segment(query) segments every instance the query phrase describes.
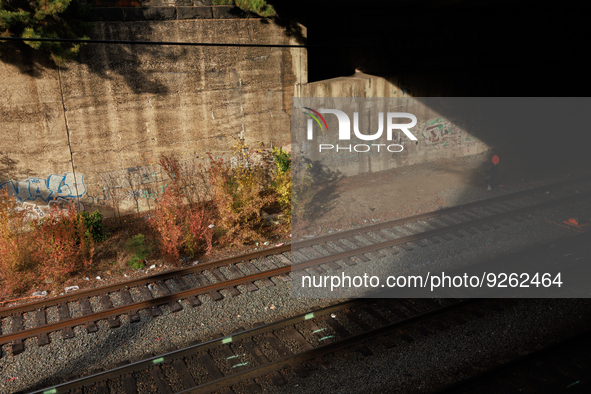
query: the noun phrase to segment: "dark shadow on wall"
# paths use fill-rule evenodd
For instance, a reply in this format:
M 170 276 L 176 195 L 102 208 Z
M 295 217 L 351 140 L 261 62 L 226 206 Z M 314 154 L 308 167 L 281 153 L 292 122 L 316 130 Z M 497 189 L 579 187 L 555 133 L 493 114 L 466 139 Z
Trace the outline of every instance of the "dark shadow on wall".
M 103 79 L 112 79 L 111 73 L 117 74 L 122 77 L 126 84 L 137 94 L 143 93 L 164 94 L 168 92 L 168 88 L 149 74 L 138 70 L 143 62 L 141 57 L 145 56 L 154 59 L 164 59 L 168 62 L 173 63 L 187 51 L 183 48 L 168 49 L 171 47 L 151 46 L 140 46 L 112 44 L 85 44 L 77 56 L 66 63 L 60 70 L 66 71 L 74 65 L 86 66 L 91 73 Z M 23 43 L 17 42 L 0 42 L 0 61 L 16 66 L 21 73 L 38 79 L 48 70 L 54 71 L 58 70 L 58 66 L 53 62 L 47 52 L 38 51 Z M 117 40 L 149 41 L 153 33 L 150 23 L 126 22 L 97 22 L 89 36 L 94 39 Z
M 110 80 L 113 74 L 118 74 L 135 93 L 165 94 L 169 91 L 166 86 L 148 73 L 138 71 L 144 63 L 141 58 L 159 59 L 162 63 L 173 64 L 187 53 L 187 48 L 138 45 L 106 44 L 88 44 L 83 46 L 79 54 L 60 68 L 67 71 L 74 64 L 86 66 L 91 73 L 103 79 Z M 154 32 L 149 20 L 150 7 L 134 7 L 134 13 L 128 17 L 137 17 L 139 21 L 113 22 L 91 22 L 92 30 L 88 34 L 92 39 L 143 41 L 153 41 Z M 0 42 L 0 60 L 18 67 L 22 73 L 34 77 L 40 77 L 44 70 L 57 70 L 58 68 L 46 52 L 35 50 L 23 43 L 7 42 Z M 270 1 L 277 11 L 277 16 L 259 19 L 261 24 L 274 24 L 283 29 L 287 37 L 295 39 L 297 44 L 307 44 L 307 38 L 302 27 L 307 21 L 306 14 L 299 7 L 279 2 L 275 4 Z M 231 18 L 259 17 L 254 14 L 246 12 L 235 6 L 227 12 Z M 115 19 L 126 17 L 126 8 L 114 9 Z
M 5 63 L 18 67 L 19 71 L 24 74 L 33 77 L 40 77 L 45 69 L 56 70 L 57 67 L 47 54 L 38 51 L 21 42 L 12 42 L 0 41 L 0 60 Z
M 78 64 L 86 66 L 91 73 L 103 79 L 113 79 L 110 74 L 115 74 L 121 76 L 127 85 L 137 94 L 145 93 L 158 94 L 165 94 L 169 91 L 165 85 L 157 80 L 147 72 L 140 71 L 145 65 L 145 59 L 162 59 L 173 64 L 181 56 L 185 53 L 186 49 L 180 47 L 176 48 L 158 46 L 113 44 L 89 44 L 84 47 L 78 57 L 72 61 Z M 150 23 L 140 22 L 96 22 L 94 26 L 94 30 L 90 37 L 94 38 L 108 40 L 152 41 L 153 29 Z
M 276 11 L 277 15 L 269 19 L 262 18 L 260 23 L 270 23 L 269 21 L 284 29 L 287 37 L 294 38 L 297 44 L 305 45 L 308 44 L 307 34 L 304 34 L 302 27 L 303 26 L 307 27 L 307 12 L 303 12 L 301 3 L 293 4 L 290 2 L 271 0 L 267 2 L 272 5 Z
M 345 177 L 338 171 L 333 171 L 324 166 L 319 161 L 309 162 L 310 166 L 310 172 L 312 184 L 316 191 L 310 205 L 310 214 L 313 216 L 323 215 L 329 212 L 333 208 L 332 201 L 340 194 L 337 187 L 339 181 Z
M 296 43 L 302 45 L 307 45 L 307 38 L 302 29 L 302 25 L 297 22 L 289 19 L 278 17 L 268 19 L 262 18 L 260 20 L 262 24 L 267 24 L 272 23 L 284 29 L 285 35 L 289 38 L 295 39 Z
M 19 161 L 13 159 L 4 153 L 0 152 L 0 184 L 7 181 L 14 180 L 20 177 L 20 178 L 24 179 L 35 175 L 32 171 L 28 170 L 23 171 L 23 170 L 18 168 Z
M 353 75 L 356 69 L 389 80 L 407 95 L 414 97 L 550 97 L 587 96 L 591 83 L 583 53 L 578 49 L 584 46 L 588 32 L 587 13 L 571 9 L 558 9 L 549 2 L 523 2 L 518 5 L 507 1 L 474 3 L 456 2 L 458 6 L 446 6 L 427 1 L 415 2 L 369 0 L 362 2 L 344 1 L 338 6 L 334 1 L 318 2 L 304 0 L 296 5 L 277 8 L 296 20 L 301 19 L 308 30 L 308 44 L 324 47 L 308 49 L 309 82 Z M 591 141 L 586 126 L 586 101 L 574 102 L 540 103 L 524 100 L 533 107 L 519 109 L 511 106 L 512 101 L 502 102 L 497 114 L 477 129 L 466 127 L 477 138 L 496 151 L 501 158 L 501 183 L 514 178 L 524 179 L 540 178 L 589 166 L 591 159 L 586 151 Z M 456 116 L 451 108 L 432 108 L 447 116 Z M 512 120 L 507 117 L 505 113 L 511 113 Z
M 445 118 L 451 120 L 462 129 L 468 131 L 494 151 L 501 159 L 500 170 L 501 183 L 518 181 L 522 179 L 535 180 L 542 180 L 549 177 L 566 176 L 579 170 L 591 168 L 591 157 L 588 153 L 591 137 L 587 131 L 587 110 L 591 105 L 591 98 L 562 98 L 558 97 L 540 98 L 533 97 L 517 98 L 505 98 L 477 98 L 471 99 L 453 98 L 416 98 L 422 103 Z

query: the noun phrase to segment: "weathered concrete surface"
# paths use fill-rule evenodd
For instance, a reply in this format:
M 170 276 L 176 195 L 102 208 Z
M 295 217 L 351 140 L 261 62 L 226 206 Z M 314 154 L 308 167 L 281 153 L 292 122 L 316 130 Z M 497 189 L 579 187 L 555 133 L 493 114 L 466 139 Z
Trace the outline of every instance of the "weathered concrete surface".
M 306 54 L 304 49 L 108 45 L 94 44 L 84 47 L 78 59 L 63 68 L 45 68 L 0 44 L 0 73 L 2 77 L 0 115 L 0 184 L 15 185 L 23 200 L 44 204 L 58 196 L 71 197 L 71 187 L 85 188 L 86 193 L 80 199 L 87 209 L 106 206 L 110 188 L 125 189 L 128 185 L 105 181 L 105 179 L 131 179 L 133 189 L 145 196 L 139 203 L 139 209 L 147 209 L 157 187 L 163 180 L 150 165 L 162 154 L 178 154 L 190 161 L 208 151 L 217 154 L 229 152 L 236 137 L 244 137 L 248 144 L 279 145 L 289 141 L 290 108 L 295 84 L 306 82 Z M 191 20 L 124 22 L 96 22 L 92 38 L 119 40 L 254 43 L 275 44 L 297 43 L 286 35 L 281 27 L 259 19 Z M 137 201 L 128 200 L 124 207 L 138 209 Z M 75 179 L 84 185 L 65 184 L 68 179 Z M 55 175 L 53 185 L 48 184 L 51 173 Z
M 389 80 L 382 77 L 377 77 L 360 72 L 356 72 L 353 76 L 341 77 L 309 83 L 301 86 L 300 85 L 295 97 L 402 97 L 404 94 L 401 88 L 398 87 L 398 79 L 393 79 Z
M 102 6 L 93 8 L 88 18 L 94 21 L 140 21 L 198 19 L 239 19 L 250 18 L 261 19 L 258 15 L 233 6 L 198 6 L 184 5 L 174 6 L 166 5 L 150 6 L 145 8 L 137 4 L 126 4 L 118 7 L 115 3 L 113 6 Z
M 327 117 L 330 132 L 323 132 L 316 137 L 315 144 L 309 145 L 305 140 L 305 135 L 307 117 L 303 116 L 292 118 L 294 125 L 300 123 L 298 130 L 304 133 L 294 139 L 299 142 L 297 149 L 308 159 L 323 166 L 327 170 L 338 172 L 343 175 L 350 176 L 368 172 L 373 172 L 448 158 L 467 156 L 483 152 L 490 148 L 463 124 L 456 124 L 441 113 L 429 106 L 429 100 L 406 102 L 403 97 L 413 97 L 410 92 L 428 92 L 431 97 L 437 94 L 436 86 L 430 90 L 418 83 L 400 83 L 397 78 L 387 79 L 358 72 L 352 76 L 330 79 L 297 86 L 296 97 L 369 98 L 384 97 L 403 98 L 392 103 L 398 112 L 406 112 L 414 114 L 418 119 L 418 124 L 410 130 L 419 141 L 411 141 L 407 138 L 400 138 L 396 141 L 386 141 L 385 135 L 377 142 L 386 144 L 393 143 L 401 144 L 404 148 L 402 152 L 390 154 L 373 150 L 369 152 L 340 151 L 339 153 L 319 153 L 317 143 L 348 146 L 349 142 L 338 140 L 336 118 L 332 116 Z M 345 102 L 335 99 L 324 103 L 324 100 L 306 101 L 306 106 L 314 108 L 337 108 L 351 115 L 361 105 L 354 100 Z M 296 99 L 292 110 L 297 114 L 301 106 Z M 370 131 L 378 130 L 375 121 L 367 126 Z M 354 140 L 349 143 L 364 144 L 368 141 Z M 384 113 L 390 111 L 388 108 L 384 108 Z
M 60 89 L 59 76 L 57 72 L 24 64 L 20 66 L 28 72 L 36 76 L 21 73 L 17 66 L 0 63 L 0 180 L 0 184 L 8 180 L 20 181 L 32 177 L 44 178 L 53 173 L 65 173 L 72 170 L 72 166 Z

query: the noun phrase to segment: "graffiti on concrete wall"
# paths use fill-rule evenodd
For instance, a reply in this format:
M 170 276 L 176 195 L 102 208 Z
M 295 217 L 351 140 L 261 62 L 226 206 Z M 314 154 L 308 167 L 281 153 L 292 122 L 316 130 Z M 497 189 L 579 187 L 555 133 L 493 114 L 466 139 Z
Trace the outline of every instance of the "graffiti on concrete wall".
M 123 186 L 128 186 L 129 184 L 140 185 L 162 181 L 164 175 L 158 166 L 154 165 L 146 165 L 144 166 L 137 166 L 119 169 L 100 173 L 99 176 L 104 182 L 102 183 L 112 183 L 120 187 Z
M 446 147 L 449 142 L 450 136 L 454 134 L 455 126 L 443 118 L 440 117 L 426 121 L 423 135 L 425 138 L 425 142 L 429 145 L 437 145 L 441 144 Z
M 61 211 L 66 209 L 68 203 L 72 203 L 72 200 L 60 197 L 56 199 L 50 201 L 45 205 L 36 204 L 30 201 L 19 202 L 19 207 L 15 208 L 15 210 L 22 211 L 26 211 L 30 220 L 44 217 L 49 214 L 50 211 L 56 210 Z M 83 204 L 77 201 L 76 206 L 79 211 L 84 211 L 85 209 Z
M 30 178 L 20 181 L 15 181 L 11 180 L 0 184 L 0 189 L 4 190 L 16 198 L 18 202 L 35 202 L 40 200 L 47 203 L 55 200 L 82 197 L 86 192 L 83 173 L 74 175 L 71 171 L 63 175 L 52 174 L 45 178 Z
M 47 215 L 50 210 L 55 209 L 64 209 L 69 202 L 76 198 L 83 197 L 86 192 L 86 187 L 83 174 L 77 174 L 75 175 L 71 172 L 62 175 L 56 174 L 52 174 L 45 178 L 31 177 L 21 181 L 10 180 L 0 184 L 0 189 L 5 191 L 16 199 L 19 205 L 18 209 L 26 211 L 30 219 L 42 218 Z M 77 202 L 79 210 L 83 211 L 84 207 L 81 202 Z
M 169 177 L 163 167 L 159 164 L 145 164 L 97 173 L 97 187 L 91 187 L 92 191 L 88 193 L 83 200 L 85 204 L 104 206 L 109 206 L 126 210 L 133 209 L 139 212 L 153 208 L 154 200 L 163 194 L 170 181 Z M 187 159 L 178 162 L 178 172 L 186 180 L 192 180 L 197 183 L 204 178 L 204 158 L 195 157 Z M 142 160 L 144 164 L 148 160 Z
M 448 147 L 452 150 L 454 147 L 465 148 L 475 147 L 478 141 L 476 137 L 452 122 L 442 117 L 438 117 L 427 121 L 425 123 L 422 134 L 425 140 L 426 144 L 431 146 L 436 149 L 440 149 Z
M 105 203 L 112 200 L 132 201 L 141 198 L 150 199 L 154 199 L 159 195 L 155 184 L 160 183 L 167 178 L 160 167 L 155 165 L 145 165 L 125 168 L 104 172 L 98 174 L 102 190 L 102 196 L 96 195 L 92 196 L 96 203 Z

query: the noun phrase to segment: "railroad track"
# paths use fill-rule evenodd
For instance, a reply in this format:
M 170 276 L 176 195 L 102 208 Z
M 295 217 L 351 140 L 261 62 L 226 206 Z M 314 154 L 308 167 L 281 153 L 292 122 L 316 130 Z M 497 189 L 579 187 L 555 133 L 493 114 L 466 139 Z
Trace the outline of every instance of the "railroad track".
M 369 356 L 374 348 L 391 348 L 400 341 L 411 342 L 475 318 L 482 318 L 511 304 L 513 300 L 472 299 L 461 301 L 451 298 L 409 300 L 392 299 L 372 300 L 351 300 L 267 324 L 225 335 L 219 334 L 209 341 L 50 387 L 37 391 L 37 393 L 122 392 L 126 393 L 155 392 L 163 393 L 182 392 L 227 392 L 232 389 L 236 392 L 258 392 L 263 384 L 283 385 L 292 372 L 303 378 L 311 373 L 305 366 L 307 360 L 318 360 L 322 355 L 348 348 Z M 543 265 L 548 261 L 558 262 L 562 270 L 590 264 L 591 257 L 587 247 L 590 234 L 586 233 L 489 261 L 488 265 L 497 265 L 508 260 L 534 256 L 538 264 Z
M 255 291 L 262 286 L 275 286 L 277 281 L 288 282 L 298 275 L 307 275 L 304 270 L 308 269 L 323 274 L 327 269 L 338 270 L 342 268 L 341 264 L 350 265 L 368 261 L 384 252 L 393 254 L 464 236 L 522 221 L 537 211 L 587 202 L 591 197 L 591 177 L 587 177 L 519 192 L 490 199 L 337 233 L 313 239 L 175 270 L 99 288 L 81 291 L 14 307 L 0 309 L 0 319 L 10 319 L 1 326 L 11 328 L 10 332 L 1 332 L 0 344 L 11 343 L 12 356 L 24 351 L 24 339 L 36 337 L 39 347 L 49 343 L 48 333 L 61 331 L 64 338 L 73 338 L 73 327 L 84 325 L 89 333 L 98 330 L 96 322 L 105 318 L 110 328 L 117 328 L 121 323 L 120 318 L 126 314 L 132 323 L 141 321 L 137 311 L 148 310 L 153 317 L 161 316 L 163 308 L 168 308 L 173 312 L 181 310 L 184 306 L 178 301 L 185 300 L 190 307 L 198 307 L 201 303 L 198 296 L 208 296 L 215 300 L 223 300 L 222 289 L 232 296 L 240 295 L 240 291 Z
M 423 301 L 391 300 L 352 300 L 227 335 L 182 349 L 36 391 L 32 393 L 52 394 L 88 392 L 107 393 L 114 388 L 127 394 L 146 392 L 171 393 L 205 393 L 215 391 L 223 393 L 241 392 L 257 392 L 262 389 L 254 379 L 265 375 L 276 386 L 285 385 L 290 370 L 302 378 L 313 372 L 305 366 L 306 361 L 313 359 L 325 363 L 320 357 L 329 353 L 351 348 L 367 356 L 372 354 L 368 341 L 374 340 L 386 348 L 392 348 L 398 341 L 412 342 L 416 339 L 447 329 L 452 325 L 463 324 L 472 319 L 483 317 L 492 312 L 502 310 L 498 302 L 480 299 L 459 301 L 453 299 L 439 300 L 423 299 Z
M 591 351 L 591 331 L 586 331 L 503 364 L 481 373 L 473 377 L 449 386 L 437 392 L 439 394 L 486 393 L 516 393 L 520 392 L 539 393 L 591 393 L 591 359 L 588 355 Z

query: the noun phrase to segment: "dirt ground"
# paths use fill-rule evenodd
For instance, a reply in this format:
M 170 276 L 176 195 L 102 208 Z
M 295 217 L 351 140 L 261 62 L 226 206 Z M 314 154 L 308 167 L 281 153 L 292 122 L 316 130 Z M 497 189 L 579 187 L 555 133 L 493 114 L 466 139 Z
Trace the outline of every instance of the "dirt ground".
M 307 236 L 333 230 L 339 230 L 366 225 L 375 222 L 409 216 L 423 212 L 433 211 L 441 207 L 456 205 L 453 196 L 468 187 L 483 193 L 487 193 L 486 173 L 483 167 L 487 155 L 480 155 L 456 160 L 446 159 L 415 166 L 404 167 L 375 173 L 367 173 L 341 179 L 319 191 L 313 196 L 311 220 L 300 223 L 304 229 L 298 236 Z
M 479 200 L 580 176 L 591 170 L 589 166 L 578 165 L 554 167 L 550 166 L 542 167 L 522 156 L 503 152 L 490 151 L 481 154 L 452 159 L 442 159 L 422 164 L 373 173 L 366 173 L 350 177 L 344 177 L 326 185 L 321 189 L 316 190 L 309 208 L 309 213 L 305 220 L 294 220 L 292 232 L 295 240 L 324 234 L 329 232 L 365 226 L 377 222 L 405 217 Z M 502 158 L 499 164 L 498 186 L 489 191 L 488 186 L 489 169 L 492 165 L 491 157 L 497 153 Z M 303 217 L 297 213 L 298 206 L 294 206 L 294 217 Z
M 146 219 L 146 214 L 125 215 L 121 219 L 109 218 L 104 221 L 108 236 L 106 241 L 102 242 L 97 249 L 93 258 L 93 263 L 87 270 L 71 277 L 62 283 L 55 283 L 51 281 L 42 283 L 23 294 L 6 294 L 0 298 L 0 308 L 13 306 L 66 293 L 66 287 L 78 286 L 77 291 L 100 287 L 143 277 L 161 272 L 234 256 L 256 250 L 264 249 L 291 242 L 289 225 L 285 223 L 265 227 L 260 233 L 260 239 L 252 245 L 232 245 L 226 244 L 220 245 L 216 236 L 213 241 L 214 249 L 208 254 L 200 253 L 192 258 L 184 256 L 175 264 L 162 257 L 154 244 L 155 236 Z M 137 234 L 145 234 L 145 243 L 150 251 L 141 269 L 135 269 L 129 266 L 128 262 L 133 255 L 128 246 L 130 239 Z M 46 292 L 44 296 L 34 296 L 33 293 Z

